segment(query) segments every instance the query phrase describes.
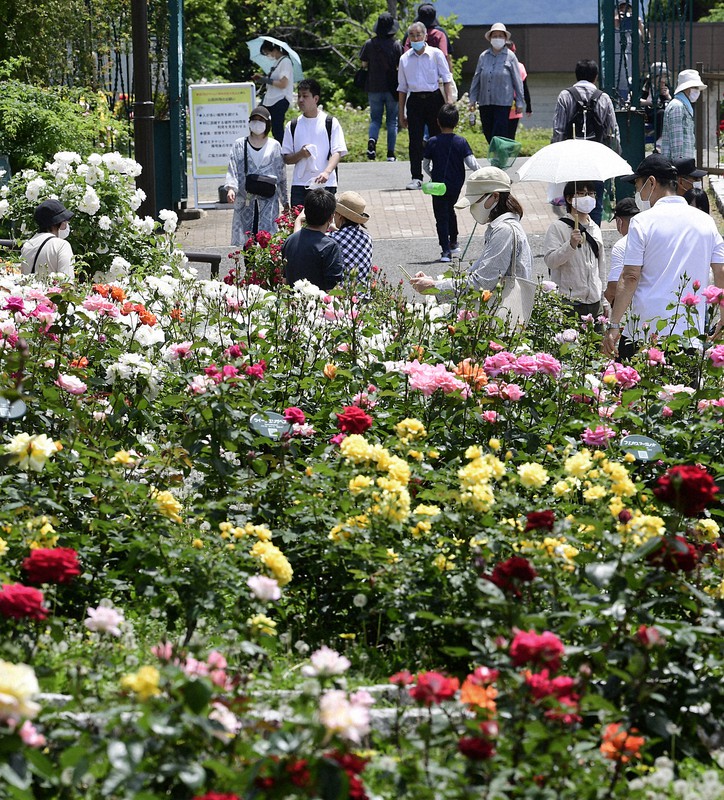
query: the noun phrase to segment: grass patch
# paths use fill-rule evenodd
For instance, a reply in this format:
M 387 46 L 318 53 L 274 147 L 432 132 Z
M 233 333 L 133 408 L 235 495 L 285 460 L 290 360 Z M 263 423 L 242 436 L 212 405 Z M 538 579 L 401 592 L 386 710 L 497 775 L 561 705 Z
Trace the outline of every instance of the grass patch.
M 343 129 L 349 152 L 344 162 L 366 161 L 369 120 L 369 110 L 347 106 L 330 106 L 327 110 L 339 119 Z M 517 138 L 522 144 L 521 156 L 530 156 L 549 143 L 552 132 L 550 128 L 526 128 L 524 120 L 518 127 Z M 456 131 L 468 141 L 477 159 L 487 158 L 488 145 L 480 127 L 479 118 L 475 130 L 467 124 L 467 107 L 460 103 L 461 122 Z M 408 160 L 408 131 L 401 131 L 398 135 L 395 153 L 399 160 Z M 377 160 L 383 159 L 386 153 L 386 129 L 383 123 L 378 146 Z M 287 119 L 291 119 L 296 115 L 290 112 Z

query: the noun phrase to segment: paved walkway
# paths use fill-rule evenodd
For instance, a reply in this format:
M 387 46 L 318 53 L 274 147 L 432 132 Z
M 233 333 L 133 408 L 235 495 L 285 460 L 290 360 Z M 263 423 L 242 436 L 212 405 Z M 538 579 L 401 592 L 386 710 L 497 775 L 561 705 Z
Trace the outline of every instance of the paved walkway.
M 400 277 L 396 265 L 438 273 L 444 272 L 445 264 L 434 267 L 439 256 L 431 198 L 420 190 L 410 191 L 404 188 L 410 179 L 409 162 L 377 162 L 340 164 L 339 174 L 340 192 L 352 188 L 364 197 L 371 218 L 367 226 L 374 243 L 374 262 L 385 268 L 390 277 Z M 517 170 L 526 159 L 518 159 L 508 172 L 514 180 L 513 193 L 524 208 L 523 226 L 528 234 L 536 260 L 536 273 L 543 275 L 547 272 L 542 263 L 541 251 L 542 239 L 548 227 L 556 218 L 546 196 L 547 184 L 536 182 L 515 182 Z M 186 250 L 211 250 L 225 254 L 229 250 L 232 210 L 222 208 L 205 211 L 201 219 L 182 222 L 179 232 L 178 242 Z M 218 198 L 220 179 L 199 181 L 199 204 L 214 203 Z M 458 212 L 461 242 L 467 242 L 476 224 L 467 210 Z M 481 252 L 484 228 L 477 226 L 465 259 L 475 258 Z M 604 222 L 603 228 L 607 244 L 611 244 L 617 237 L 614 223 Z M 191 198 L 195 195 L 190 185 Z M 222 274 L 226 271 L 222 261 Z M 291 178 L 291 167 L 287 175 Z

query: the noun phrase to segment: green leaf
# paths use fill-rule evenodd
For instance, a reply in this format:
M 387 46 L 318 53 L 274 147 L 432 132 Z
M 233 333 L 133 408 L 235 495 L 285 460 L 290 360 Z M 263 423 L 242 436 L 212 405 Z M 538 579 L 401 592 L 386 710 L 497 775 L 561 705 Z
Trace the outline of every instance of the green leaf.
M 187 705 L 194 713 L 199 714 L 206 708 L 212 696 L 212 690 L 208 683 L 200 680 L 191 680 L 181 687 L 181 692 Z

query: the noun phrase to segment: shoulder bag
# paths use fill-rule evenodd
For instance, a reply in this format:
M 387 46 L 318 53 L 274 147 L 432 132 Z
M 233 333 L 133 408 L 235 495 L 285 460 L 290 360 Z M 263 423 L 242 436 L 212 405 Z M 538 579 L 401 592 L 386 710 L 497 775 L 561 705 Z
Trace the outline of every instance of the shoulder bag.
M 505 275 L 502 281 L 502 292 L 495 314 L 504 321 L 509 331 L 513 331 L 517 326 L 526 326 L 532 314 L 538 283 L 516 276 L 518 244 L 516 229 L 512 224 L 508 223 L 513 235 L 513 247 L 510 271 L 510 275 Z
M 277 177 L 258 174 L 248 174 L 248 143 L 245 138 L 244 145 L 245 175 L 245 190 L 248 194 L 252 194 L 267 199 L 271 198 L 275 195 L 277 187 Z

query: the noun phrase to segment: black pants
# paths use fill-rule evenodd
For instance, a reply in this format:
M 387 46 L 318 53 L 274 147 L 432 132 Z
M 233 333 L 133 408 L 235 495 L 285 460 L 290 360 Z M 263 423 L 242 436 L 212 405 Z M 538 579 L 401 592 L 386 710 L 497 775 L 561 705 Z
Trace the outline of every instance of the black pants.
M 283 140 L 285 125 L 285 116 L 290 104 L 288 100 L 283 99 L 273 105 L 267 107 L 271 116 L 271 127 L 273 136 L 281 145 Z
M 292 185 L 290 203 L 291 201 L 291 207 L 299 206 L 304 204 L 304 200 L 309 190 L 303 185 Z M 337 190 L 337 187 L 327 187 L 320 183 L 320 187 L 328 190 L 331 194 L 336 194 Z
M 409 94 L 407 101 L 407 114 L 409 138 L 409 152 L 411 175 L 413 179 L 423 180 L 422 164 L 424 131 L 427 124 L 430 137 L 437 135 L 441 132 L 437 120 L 437 113 L 444 103 L 443 96 L 439 90 L 428 92 L 414 92 Z
M 496 136 L 508 138 L 509 128 L 509 120 L 510 106 L 492 105 L 481 106 L 479 108 L 483 132 L 488 143 Z
M 457 246 L 458 240 L 458 224 L 454 205 L 459 196 L 460 190 L 454 193 L 447 192 L 444 196 L 432 196 L 432 203 L 439 243 L 443 253 L 449 253 L 453 246 Z

